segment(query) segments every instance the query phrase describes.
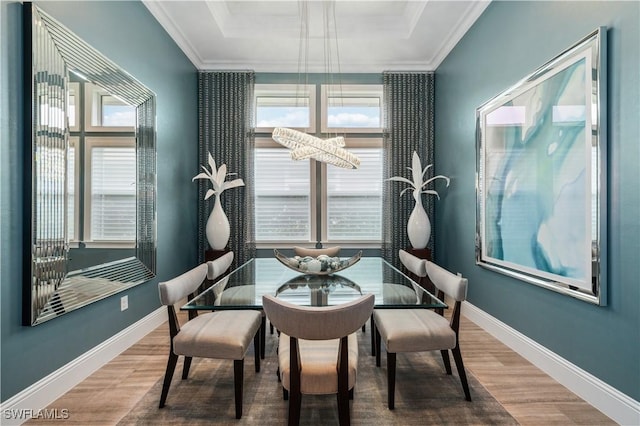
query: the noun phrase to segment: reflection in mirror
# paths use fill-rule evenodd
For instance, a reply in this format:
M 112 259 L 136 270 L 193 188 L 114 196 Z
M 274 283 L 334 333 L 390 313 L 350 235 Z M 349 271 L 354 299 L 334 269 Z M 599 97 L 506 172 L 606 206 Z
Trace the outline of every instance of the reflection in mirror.
M 25 210 L 31 213 L 31 219 L 25 230 L 24 248 L 28 251 L 24 257 L 25 277 L 23 319 L 24 325 L 35 325 L 151 279 L 156 271 L 155 195 L 156 187 L 155 164 L 155 94 L 30 2 L 24 3 L 25 124 L 26 128 L 25 171 L 26 185 L 32 191 L 25 191 Z

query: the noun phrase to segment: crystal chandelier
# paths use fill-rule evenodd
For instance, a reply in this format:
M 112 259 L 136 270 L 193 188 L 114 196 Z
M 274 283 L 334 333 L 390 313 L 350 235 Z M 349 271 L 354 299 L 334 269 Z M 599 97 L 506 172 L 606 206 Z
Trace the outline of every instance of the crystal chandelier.
M 276 127 L 272 134 L 272 139 L 291 150 L 290 155 L 293 160 L 303 160 L 312 158 L 318 161 L 344 168 L 358 169 L 360 162 L 359 158 L 345 148 L 344 136 L 337 136 L 324 139 L 293 129 L 281 127 Z M 332 72 L 330 46 L 331 41 L 329 23 L 330 8 L 333 16 L 333 33 L 335 34 L 336 58 L 339 74 L 339 52 L 337 46 L 337 27 L 335 17 L 335 8 L 334 1 L 326 2 L 323 10 L 325 27 L 324 38 L 325 36 L 324 49 L 325 72 L 330 76 Z M 301 63 L 305 60 L 305 73 L 307 70 L 308 50 L 309 28 L 309 17 L 306 2 L 308 0 L 300 0 L 301 27 L 300 36 L 298 72 L 300 73 Z

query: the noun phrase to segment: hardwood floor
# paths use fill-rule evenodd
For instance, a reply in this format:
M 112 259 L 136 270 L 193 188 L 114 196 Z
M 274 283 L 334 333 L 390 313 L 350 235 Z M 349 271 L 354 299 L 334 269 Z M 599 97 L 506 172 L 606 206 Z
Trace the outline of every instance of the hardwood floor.
M 465 366 L 521 425 L 615 425 L 616 423 L 571 392 L 467 319 L 462 316 L 460 336 L 460 343 Z M 113 425 L 123 418 L 164 374 L 169 343 L 167 323 L 165 323 L 51 404 L 49 408 L 68 408 L 70 416 L 64 424 L 93 425 Z M 33 419 L 27 424 L 43 422 Z

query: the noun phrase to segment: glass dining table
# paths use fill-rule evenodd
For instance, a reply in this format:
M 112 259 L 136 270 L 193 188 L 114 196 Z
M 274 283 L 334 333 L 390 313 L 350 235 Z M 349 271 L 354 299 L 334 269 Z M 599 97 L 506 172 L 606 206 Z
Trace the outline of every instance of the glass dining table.
M 315 275 L 305 274 L 288 268 L 275 258 L 255 258 L 251 259 L 219 280 L 180 308 L 186 311 L 195 310 L 199 311 L 234 310 L 245 309 L 262 310 L 262 295 L 269 294 L 295 304 L 306 306 L 329 306 L 349 302 L 365 294 L 374 294 L 375 298 L 374 309 L 394 309 L 413 308 L 436 309 L 448 308 L 446 304 L 386 261 L 380 257 L 362 257 L 358 262 L 348 268 L 329 275 Z M 264 359 L 266 327 L 264 317 L 261 333 L 261 355 Z

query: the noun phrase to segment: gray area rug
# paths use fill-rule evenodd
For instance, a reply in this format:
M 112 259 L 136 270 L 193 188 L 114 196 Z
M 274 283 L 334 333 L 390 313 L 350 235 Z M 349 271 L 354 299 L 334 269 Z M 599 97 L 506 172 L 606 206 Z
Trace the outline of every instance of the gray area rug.
M 386 356 L 383 348 L 382 367 L 375 367 L 375 357 L 370 356 L 370 336 L 368 325 L 366 333 L 358 332 L 360 357 L 357 382 L 351 408 L 351 423 L 358 425 L 517 425 L 516 420 L 491 396 L 471 373 L 467 370 L 472 402 L 466 401 L 456 371 L 450 376 L 446 376 L 439 351 L 429 353 L 397 354 L 395 409 L 391 411 L 387 407 Z M 243 416 L 239 421 L 235 419 L 233 375 L 233 361 L 194 359 L 191 368 L 188 380 L 181 380 L 181 356 L 168 395 L 166 406 L 162 409 L 158 408 L 162 384 L 161 378 L 131 411 L 120 421 L 119 425 L 237 425 L 282 425 L 287 423 L 288 401 L 282 400 L 282 389 L 276 375 L 276 336 L 267 334 L 266 358 L 262 361 L 260 373 L 255 373 L 252 347 L 245 358 Z M 302 395 L 301 425 L 338 425 L 336 395 L 315 396 Z

